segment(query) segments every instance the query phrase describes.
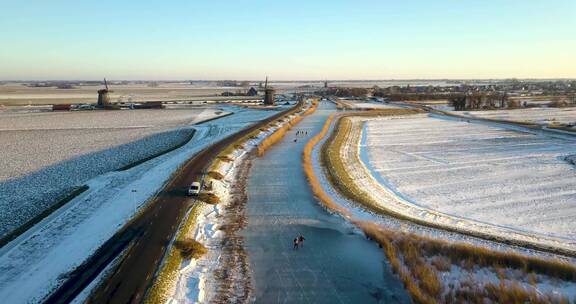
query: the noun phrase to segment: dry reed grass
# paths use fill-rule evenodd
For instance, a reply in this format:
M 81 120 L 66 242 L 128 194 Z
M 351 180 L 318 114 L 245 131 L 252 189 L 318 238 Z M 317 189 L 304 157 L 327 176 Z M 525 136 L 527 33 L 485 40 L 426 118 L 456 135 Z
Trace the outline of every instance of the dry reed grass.
M 224 178 L 223 174 L 219 173 L 221 172 L 215 171 L 209 171 L 207 175 L 212 178 L 216 180 L 222 180 Z
M 174 242 L 174 246 L 180 251 L 182 258 L 187 259 L 197 259 L 207 253 L 207 248 L 199 242 L 191 238 L 187 238 L 183 240 L 178 240 Z
M 349 211 L 339 205 L 333 201 L 329 194 L 326 193 L 318 179 L 314 173 L 312 155 L 313 150 L 316 145 L 328 132 L 331 124 L 334 119 L 335 113 L 329 116 L 324 124 L 322 130 L 318 134 L 311 138 L 305 146 L 303 154 L 303 168 L 313 193 L 327 209 L 349 217 Z
M 576 267 L 563 261 L 521 255 L 516 253 L 496 251 L 488 248 L 467 244 L 450 242 L 445 240 L 434 239 L 409 233 L 394 231 L 379 226 L 372 222 L 356 221 L 354 223 L 363 230 L 366 236 L 380 244 L 389 260 L 393 270 L 397 273 L 414 300 L 419 303 L 430 303 L 430 301 L 444 301 L 441 297 L 442 286 L 438 274 L 438 270 L 426 265 L 422 257 L 433 257 L 431 264 L 435 267 L 448 271 L 450 263 L 472 265 L 472 267 L 484 267 L 488 269 L 501 269 L 502 275 L 497 275 L 502 282 L 509 282 L 502 267 L 509 269 L 516 269 L 522 271 L 528 283 L 538 273 L 557 279 L 575 282 Z M 454 293 L 455 297 L 459 296 L 461 300 L 471 296 L 478 296 L 496 301 L 500 303 L 526 303 L 521 300 L 529 297 L 531 303 L 562 303 L 565 298 L 547 294 L 537 294 L 521 286 L 498 285 L 491 288 L 474 284 L 475 288 Z M 444 260 L 440 265 L 438 262 L 440 258 Z
M 166 303 L 169 299 L 169 295 L 174 285 L 174 281 L 173 279 L 177 273 L 183 260 L 183 253 L 179 250 L 169 250 L 166 257 L 163 262 L 159 272 L 152 285 L 146 295 L 144 302 L 145 304 Z M 179 231 L 178 232 L 174 242 L 175 244 L 174 248 L 178 249 L 176 244 L 181 244 L 189 239 L 187 236 L 191 231 L 201 210 L 201 204 L 195 204 L 192 208 Z M 181 247 L 182 248 L 186 248 L 187 253 L 198 259 L 205 251 L 200 248 L 204 245 L 197 242 L 199 244 L 189 244 L 189 246 Z
M 221 155 L 216 158 L 224 162 L 232 162 L 234 159 L 232 157 L 225 155 Z
M 203 192 L 205 193 L 200 193 L 198 196 L 198 200 L 199 200 L 208 204 L 214 205 L 220 203 L 220 198 L 214 194 L 213 193 L 209 193 Z
M 444 272 L 450 271 L 452 262 L 447 257 L 441 256 L 435 256 L 431 259 L 430 263 L 439 271 Z

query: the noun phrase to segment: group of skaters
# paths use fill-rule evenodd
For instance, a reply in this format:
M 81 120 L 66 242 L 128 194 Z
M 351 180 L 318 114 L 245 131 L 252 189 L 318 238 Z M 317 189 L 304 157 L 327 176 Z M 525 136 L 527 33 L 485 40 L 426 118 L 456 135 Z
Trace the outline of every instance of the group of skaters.
M 298 237 L 294 238 L 293 243 L 293 249 L 296 250 L 300 248 L 303 248 L 304 243 L 305 239 L 303 236 L 304 235 L 299 235 Z
M 298 130 L 296 134 L 296 136 L 306 136 L 308 135 L 308 131 L 306 130 Z
M 306 130 L 298 130 L 296 133 L 296 139 L 295 137 L 294 142 L 297 142 L 298 137 L 301 136 L 306 136 L 308 135 L 308 131 Z

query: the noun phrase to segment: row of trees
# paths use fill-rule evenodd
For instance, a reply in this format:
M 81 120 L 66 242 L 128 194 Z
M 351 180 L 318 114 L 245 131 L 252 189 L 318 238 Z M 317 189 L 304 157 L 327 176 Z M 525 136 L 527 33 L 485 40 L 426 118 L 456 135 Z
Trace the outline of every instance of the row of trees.
M 451 104 L 456 111 L 465 110 L 491 109 L 500 108 L 507 108 L 519 106 L 515 103 L 509 101 L 507 94 L 503 93 L 473 93 L 471 94 L 462 94 L 453 96 L 449 99 Z
M 395 101 L 413 101 L 436 100 L 449 100 L 450 104 L 457 110 L 473 110 L 484 109 L 507 108 L 517 108 L 530 106 L 527 102 L 523 102 L 519 99 L 510 99 L 507 93 L 490 91 L 492 92 L 430 92 L 410 93 L 404 92 L 392 93 L 388 90 L 375 86 L 371 89 L 365 88 L 331 87 L 315 93 L 322 96 L 330 96 L 360 98 L 368 96 L 371 92 L 371 96 L 384 98 Z M 576 105 L 576 94 L 569 94 L 564 96 L 553 96 L 548 106 L 553 107 L 560 107 Z
M 240 81 L 242 82 L 231 80 L 224 80 L 222 81 L 217 81 L 216 84 L 217 86 L 224 87 L 245 87 L 245 88 L 250 86 L 250 82 L 248 81 Z
M 440 100 L 449 99 L 455 94 L 445 93 L 402 93 L 390 94 L 383 91 L 375 91 L 372 96 L 386 98 L 390 100 L 399 101 L 410 101 L 431 100 Z

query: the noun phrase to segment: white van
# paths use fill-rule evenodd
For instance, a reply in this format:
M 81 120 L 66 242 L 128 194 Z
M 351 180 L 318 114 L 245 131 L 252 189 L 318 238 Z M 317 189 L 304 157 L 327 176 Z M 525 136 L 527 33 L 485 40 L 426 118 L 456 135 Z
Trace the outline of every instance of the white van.
M 193 182 L 189 188 L 188 191 L 188 196 L 195 196 L 199 194 L 200 192 L 201 184 L 198 182 Z

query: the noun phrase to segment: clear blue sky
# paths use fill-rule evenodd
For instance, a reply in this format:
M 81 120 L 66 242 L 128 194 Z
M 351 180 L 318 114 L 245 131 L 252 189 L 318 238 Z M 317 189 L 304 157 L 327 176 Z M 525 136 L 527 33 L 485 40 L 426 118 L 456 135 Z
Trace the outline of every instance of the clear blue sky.
M 268 74 L 274 79 L 358 79 L 456 78 L 524 78 L 576 77 L 576 0 L 462 0 L 344 1 L 284 0 L 138 1 L 0 0 L 0 79 L 100 79 L 105 76 L 111 79 L 259 79 Z

